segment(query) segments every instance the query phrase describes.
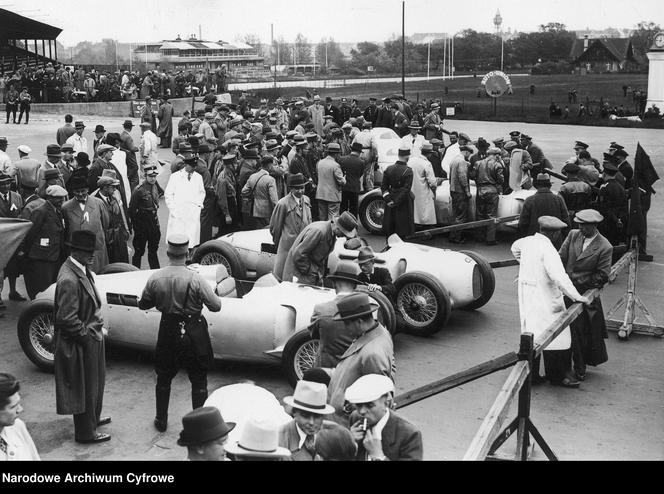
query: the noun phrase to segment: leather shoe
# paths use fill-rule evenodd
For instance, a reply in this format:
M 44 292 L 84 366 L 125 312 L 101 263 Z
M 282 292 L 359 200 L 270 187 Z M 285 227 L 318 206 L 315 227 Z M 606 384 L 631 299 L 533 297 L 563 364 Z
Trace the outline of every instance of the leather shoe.
M 26 301 L 27 299 L 25 298 L 17 292 L 14 292 L 10 293 L 8 298 L 13 301 Z
M 93 438 L 87 439 L 76 439 L 77 444 L 78 443 L 85 444 L 89 444 L 105 442 L 110 440 L 111 438 L 110 434 L 101 433 L 97 433 Z
M 577 388 L 580 386 L 580 382 L 570 377 L 565 377 L 562 381 L 557 384 L 560 386 L 570 388 Z
M 155 417 L 154 421 L 154 425 L 156 429 L 160 432 L 165 432 L 167 429 L 167 420 L 161 420 Z
M 99 421 L 97 422 L 97 426 L 103 426 L 108 424 L 112 421 L 110 416 L 105 416 L 107 417 L 100 417 Z

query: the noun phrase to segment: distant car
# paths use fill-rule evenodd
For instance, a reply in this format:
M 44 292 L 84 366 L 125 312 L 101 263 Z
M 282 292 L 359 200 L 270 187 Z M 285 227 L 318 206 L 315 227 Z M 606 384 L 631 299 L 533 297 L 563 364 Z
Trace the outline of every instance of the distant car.
M 252 283 L 237 282 L 239 298 L 222 297 L 222 312 L 211 313 L 205 308 L 203 314 L 207 321 L 215 359 L 272 363 L 280 361 L 285 374 L 292 386 L 301 378 L 304 371 L 314 365 L 319 342 L 311 337 L 308 328 L 315 304 L 332 300 L 336 295 L 334 290 L 293 283 L 280 283 L 269 286 L 256 286 Z M 147 270 L 141 271 L 132 266 L 124 264 L 107 265 L 106 274 L 96 275 L 96 285 L 103 303 L 102 314 L 109 344 L 153 352 L 156 345 L 161 313 L 155 309 L 139 310 L 131 300 L 131 296 L 140 296 L 147 281 L 154 271 Z M 27 305 L 21 314 L 18 323 L 18 336 L 21 347 L 28 358 L 42 370 L 53 371 L 54 334 L 53 319 L 55 284 Z M 378 318 L 391 333 L 395 331 L 396 320 L 392 307 L 382 294 L 369 293 L 379 305 Z M 192 265 L 191 269 L 197 270 L 211 286 L 215 286 L 216 266 Z
M 458 252 L 404 242 L 395 235 L 389 238 L 388 246 L 384 252 L 376 254 L 377 264 L 389 270 L 397 291 L 394 309 L 404 330 L 417 335 L 430 335 L 442 329 L 448 321 L 452 309 L 478 309 L 491 300 L 495 287 L 495 276 L 490 264 L 482 257 L 476 253 L 464 251 Z M 256 279 L 272 271 L 274 260 L 272 239 L 268 229 L 236 232 L 205 243 L 196 250 L 192 261 L 204 265 L 223 264 L 236 279 Z M 357 260 L 358 250 L 347 249 L 345 239 L 338 239 L 334 250 L 328 259 L 328 268 L 331 273 L 340 260 Z

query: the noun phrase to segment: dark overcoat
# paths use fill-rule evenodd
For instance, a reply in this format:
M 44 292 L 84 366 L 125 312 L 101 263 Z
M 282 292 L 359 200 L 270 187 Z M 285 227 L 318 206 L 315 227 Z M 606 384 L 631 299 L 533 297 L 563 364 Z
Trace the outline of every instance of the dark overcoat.
M 383 222 L 383 232 L 387 237 L 395 233 L 403 239 L 414 233 L 414 200 L 411 190 L 413 179 L 413 170 L 403 162 L 397 162 L 385 170 L 381 187 L 382 193 L 386 203 L 385 212 Z M 393 202 L 393 206 L 388 205 Z

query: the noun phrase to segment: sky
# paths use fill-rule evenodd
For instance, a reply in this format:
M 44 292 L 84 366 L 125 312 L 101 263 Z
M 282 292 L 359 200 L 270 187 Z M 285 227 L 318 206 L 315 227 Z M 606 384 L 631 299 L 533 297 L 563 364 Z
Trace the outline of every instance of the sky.
M 271 23 L 274 27 L 275 38 L 283 37 L 288 43 L 300 32 L 311 42 L 317 42 L 324 38 L 332 38 L 339 42 L 384 41 L 401 32 L 401 0 L 245 0 L 240 2 L 223 0 L 113 0 L 106 2 L 83 0 L 0 0 L 0 7 L 62 28 L 63 32 L 58 39 L 64 46 L 73 46 L 82 41 L 98 41 L 106 37 L 122 42 L 154 42 L 194 33 L 198 36 L 200 24 L 204 40 L 232 41 L 246 34 L 253 34 L 269 44 Z M 664 27 L 664 11 L 661 0 L 466 0 L 461 1 L 439 0 L 406 0 L 406 36 L 419 32 L 454 33 L 469 28 L 479 31 L 493 32 L 493 19 L 498 9 L 502 13 L 504 30 L 532 31 L 549 22 L 562 22 L 571 30 L 578 29 L 631 28 L 641 21 L 652 21 Z

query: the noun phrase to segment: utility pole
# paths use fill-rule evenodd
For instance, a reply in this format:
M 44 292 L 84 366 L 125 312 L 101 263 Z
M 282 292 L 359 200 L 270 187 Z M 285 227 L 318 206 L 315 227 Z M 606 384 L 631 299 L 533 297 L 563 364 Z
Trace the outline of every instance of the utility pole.
M 132 71 L 132 45 L 130 42 L 129 47 L 129 64 L 130 74 Z
M 427 81 L 429 81 L 430 77 L 430 67 L 431 47 L 431 40 L 429 40 L 428 47 L 427 69 Z
M 444 81 L 446 76 L 447 56 L 447 49 L 448 39 L 446 34 L 445 36 L 443 46 L 443 79 Z
M 274 82 L 275 96 L 276 98 L 277 80 L 277 58 L 276 53 L 273 53 L 274 71 Z M 271 43 L 273 51 L 275 49 L 274 44 L 274 27 L 272 22 L 271 25 Z M 277 52 L 278 54 L 278 50 L 277 48 Z
M 402 1 L 402 90 L 401 92 L 403 97 L 405 98 L 405 1 Z
M 199 26 L 199 41 L 202 41 L 202 27 L 200 23 Z

